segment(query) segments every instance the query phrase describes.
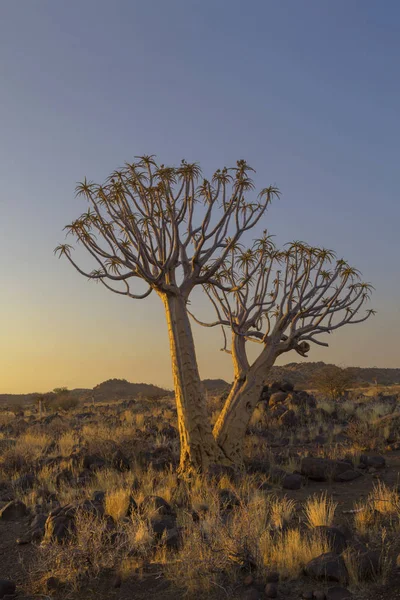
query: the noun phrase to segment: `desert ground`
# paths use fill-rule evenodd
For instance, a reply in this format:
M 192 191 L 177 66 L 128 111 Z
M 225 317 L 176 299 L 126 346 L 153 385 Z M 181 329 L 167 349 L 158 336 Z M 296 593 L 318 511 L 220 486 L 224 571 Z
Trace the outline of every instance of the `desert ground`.
M 226 468 L 185 481 L 178 480 L 179 442 L 173 396 L 125 398 L 69 400 L 61 394 L 61 401 L 50 408 L 32 401 L 11 410 L 3 407 L 0 417 L 0 598 L 106 600 L 202 598 L 262 599 L 393 600 L 400 597 L 400 481 L 400 386 L 356 388 L 338 400 L 330 400 L 317 392 L 295 389 L 289 381 L 275 381 L 265 387 L 247 432 L 245 468 L 238 473 Z M 208 411 L 213 421 L 221 408 L 224 390 L 207 391 Z

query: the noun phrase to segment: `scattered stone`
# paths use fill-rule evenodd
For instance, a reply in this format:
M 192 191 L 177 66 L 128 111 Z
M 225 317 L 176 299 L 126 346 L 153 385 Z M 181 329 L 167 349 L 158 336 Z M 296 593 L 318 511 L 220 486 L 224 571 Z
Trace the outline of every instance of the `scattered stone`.
M 376 456 L 362 455 L 360 457 L 360 463 L 364 464 L 367 467 L 375 469 L 381 469 L 385 467 L 386 465 L 386 461 L 384 457 L 379 455 Z
M 263 596 L 261 592 L 255 588 L 254 587 L 247 590 L 246 590 L 242 597 L 242 600 L 262 600 Z
M 325 592 L 318 590 L 313 592 L 313 600 L 325 600 L 326 596 L 325 597 Z
M 95 455 L 86 455 L 83 459 L 83 468 L 88 470 L 93 471 L 100 469 L 106 466 L 106 462 L 102 457 Z
M 317 526 L 314 530 L 321 532 L 326 538 L 330 547 L 332 552 L 336 554 L 340 554 L 344 551 L 348 544 L 348 539 L 344 533 L 340 529 L 335 527 L 321 526 Z
M 176 515 L 169 503 L 160 496 L 152 495 L 147 495 L 142 501 L 139 506 L 139 510 L 143 513 L 148 512 L 154 512 L 160 515 Z
M 219 491 L 219 500 L 221 508 L 227 510 L 231 510 L 235 507 L 240 505 L 240 500 L 235 493 L 228 489 L 223 489 Z
M 103 504 L 105 503 L 105 499 L 106 493 L 103 491 L 94 491 L 92 495 L 92 501 L 98 504 L 102 503 Z
M 46 581 L 46 588 L 48 592 L 53 592 L 58 590 L 60 586 L 60 582 L 59 579 L 53 576 L 50 576 Z
M 305 567 L 305 574 L 316 579 L 321 580 L 332 581 L 341 583 L 342 582 L 346 583 L 348 579 L 348 575 L 345 563 L 342 557 L 330 552 L 329 553 L 325 553 L 311 560 Z
M 7 595 L 12 595 L 15 593 L 16 589 L 16 585 L 13 581 L 0 579 L 0 598 L 4 598 Z
M 348 590 L 345 588 L 339 586 L 335 586 L 328 589 L 326 597 L 326 600 L 350 600 L 353 598 L 353 594 Z
M 381 565 L 380 556 L 377 551 L 367 549 L 365 552 L 359 553 L 357 555 L 357 559 L 359 574 L 361 578 L 365 581 L 374 580 L 381 571 Z
M 313 600 L 313 592 L 311 591 L 304 591 L 302 594 L 302 599 L 305 600 Z
M 267 583 L 266 587 L 265 588 L 265 596 L 268 598 L 277 598 L 278 594 L 278 587 L 276 583 Z
M 14 481 L 14 487 L 19 489 L 22 491 L 27 491 L 32 489 L 37 481 L 35 476 L 31 473 L 27 473 L 18 478 Z
M 335 479 L 335 481 L 340 482 L 347 482 L 352 481 L 360 477 L 363 474 L 359 472 L 361 471 L 350 469 L 346 471 L 337 475 Z
M 51 512 L 47 518 L 45 525 L 45 532 L 43 542 L 44 544 L 52 542 L 62 543 L 68 539 L 75 529 L 75 523 L 76 507 L 70 504 L 59 508 L 58 508 Z
M 321 446 L 326 444 L 327 443 L 327 439 L 326 436 L 319 434 L 314 439 L 314 443 L 318 444 L 316 445 L 321 445 Z
M 295 474 L 289 474 L 284 477 L 282 484 L 283 489 L 292 490 L 297 490 L 301 488 L 303 479 L 301 475 Z
M 121 472 L 129 471 L 130 469 L 130 463 L 128 459 L 122 452 L 119 448 L 114 453 L 111 459 L 111 466 L 117 470 Z
M 300 470 L 301 474 L 312 480 L 319 481 L 327 481 L 331 479 L 336 480 L 339 475 L 351 469 L 348 462 L 323 458 L 317 457 L 309 457 L 311 456 L 302 458 Z
M 59 487 L 63 484 L 68 483 L 66 484 L 71 484 L 73 481 L 74 477 L 73 473 L 70 468 L 67 468 L 63 469 L 57 474 L 55 482 L 57 487 Z
M 243 585 L 247 587 L 253 584 L 254 580 L 253 576 L 250 574 L 246 576 L 243 582 Z
M 272 407 L 283 403 L 286 399 L 288 395 L 286 392 L 278 391 L 279 392 L 272 393 L 269 399 L 269 406 Z
M 299 420 L 294 410 L 290 409 L 286 411 L 278 418 L 279 422 L 283 427 L 290 428 L 294 428 L 298 426 Z
M 25 516 L 28 515 L 28 510 L 25 504 L 18 500 L 12 500 L 5 505 L 0 511 L 0 519 L 7 520 L 16 520 Z

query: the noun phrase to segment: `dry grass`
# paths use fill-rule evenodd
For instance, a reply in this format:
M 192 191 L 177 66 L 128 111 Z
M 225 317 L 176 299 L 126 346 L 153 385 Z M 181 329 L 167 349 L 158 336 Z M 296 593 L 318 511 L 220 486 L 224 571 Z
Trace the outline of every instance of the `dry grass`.
M 324 492 L 320 495 L 315 495 L 307 499 L 304 510 L 307 524 L 311 529 L 319 526 L 331 526 L 333 523 L 337 504 L 327 497 L 327 493 Z
M 122 488 L 112 491 L 108 491 L 106 495 L 105 502 L 105 507 L 106 513 L 112 517 L 115 521 L 119 521 L 127 515 L 130 502 L 130 494 L 129 490 Z
M 282 498 L 274 498 L 271 504 L 270 515 L 270 519 L 271 523 L 274 528 L 280 529 L 286 525 L 290 522 L 292 518 L 296 508 L 296 504 L 294 500 L 290 499 L 289 500 L 286 496 Z
M 313 533 L 303 533 L 298 529 L 291 529 L 282 532 L 277 536 L 273 536 L 266 532 L 261 539 L 261 549 L 263 557 L 264 565 L 278 571 L 283 578 L 292 579 L 298 577 L 302 569 L 312 559 L 330 550 L 327 540 L 319 534 Z
M 79 436 L 74 432 L 68 432 L 63 433 L 60 437 L 58 441 L 58 445 L 60 450 L 61 455 L 64 457 L 69 457 L 74 449 L 79 443 Z
M 396 515 L 400 515 L 400 496 L 397 490 L 390 488 L 383 481 L 378 481 L 373 487 L 373 489 L 368 499 L 369 503 L 373 510 L 377 511 L 382 515 L 391 516 Z

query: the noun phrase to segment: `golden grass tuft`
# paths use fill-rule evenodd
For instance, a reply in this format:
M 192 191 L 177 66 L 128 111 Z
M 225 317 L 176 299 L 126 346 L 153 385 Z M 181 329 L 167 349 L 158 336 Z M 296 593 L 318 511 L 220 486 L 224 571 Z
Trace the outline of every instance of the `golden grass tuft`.
M 307 499 L 304 508 L 307 523 L 310 529 L 320 526 L 332 526 L 337 505 L 332 499 L 328 499 L 326 491 L 319 496 L 315 495 Z
M 323 553 L 331 551 L 325 537 L 318 533 L 314 532 L 302 532 L 297 528 L 281 532 L 277 535 L 273 535 L 269 532 L 265 532 L 261 539 L 260 544 L 263 557 L 264 565 L 278 571 L 283 578 L 295 578 L 299 576 L 303 568 L 309 561 Z
M 113 491 L 111 490 L 107 492 L 105 500 L 105 506 L 106 514 L 110 515 L 114 520 L 119 521 L 125 517 L 126 517 L 128 511 L 130 499 L 130 493 L 128 489 L 124 488 L 120 488 Z
M 279 529 L 290 522 L 293 516 L 293 514 L 296 508 L 296 504 L 295 501 L 284 496 L 283 498 L 274 498 L 271 503 L 270 516 L 270 520 L 271 524 L 274 528 Z

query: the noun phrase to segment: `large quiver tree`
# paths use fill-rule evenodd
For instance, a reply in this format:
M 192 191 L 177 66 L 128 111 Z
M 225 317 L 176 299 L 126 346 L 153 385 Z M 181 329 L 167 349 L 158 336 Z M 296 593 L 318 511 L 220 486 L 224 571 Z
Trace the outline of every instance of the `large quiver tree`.
M 321 337 L 347 325 L 361 323 L 375 312 L 369 309 L 362 316 L 358 316 L 370 295 L 371 285 L 360 281 L 359 272 L 342 260 L 336 260 L 333 251 L 312 247 L 298 241 L 287 245 L 284 251 L 278 251 L 265 231 L 262 238 L 256 241 L 252 248 L 244 251 L 237 244 L 231 251 L 217 273 L 218 285 L 208 282 L 204 287 L 216 311 L 217 319 L 211 323 L 202 322 L 192 315 L 199 324 L 206 326 L 223 326 L 225 345 L 223 349 L 231 353 L 234 367 L 234 382 L 227 400 L 214 428 L 214 436 L 226 455 L 235 463 L 241 463 L 244 437 L 253 411 L 260 397 L 260 393 L 270 370 L 279 355 L 295 349 L 301 356 L 306 356 L 312 342 L 324 347 L 329 345 Z M 247 350 L 247 342 L 253 342 L 262 346 L 255 361 L 250 360 Z M 231 348 L 227 348 L 226 327 L 231 332 Z M 232 290 L 226 293 L 223 288 Z
M 269 203 L 278 191 L 271 187 L 262 190 L 256 201 L 250 202 L 245 198 L 254 188 L 250 175 L 252 169 L 243 161 L 238 161 L 236 168 L 217 170 L 210 181 L 201 179 L 201 171 L 197 164 L 190 164 L 184 161 L 176 168 L 158 165 L 153 156 L 145 156 L 113 173 L 102 186 L 85 180 L 77 186 L 77 194 L 86 198 L 90 209 L 67 227 L 68 233 L 76 238 L 93 260 L 94 270 L 82 269 L 73 257 L 71 245 L 62 244 L 56 250 L 59 255 L 64 255 L 81 275 L 100 283 L 113 292 L 134 299 L 144 299 L 154 290 L 163 302 L 168 328 L 181 448 L 180 469 L 184 474 L 194 470 L 205 470 L 214 462 L 230 462 L 215 442 L 206 410 L 205 401 L 199 374 L 191 328 L 186 306 L 190 294 L 194 287 L 208 283 L 217 287 L 225 293 L 230 289 L 216 275 L 229 253 L 244 233 L 254 227 L 263 215 Z M 132 283 L 141 283 L 144 289 L 135 289 Z

